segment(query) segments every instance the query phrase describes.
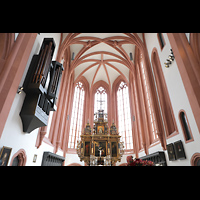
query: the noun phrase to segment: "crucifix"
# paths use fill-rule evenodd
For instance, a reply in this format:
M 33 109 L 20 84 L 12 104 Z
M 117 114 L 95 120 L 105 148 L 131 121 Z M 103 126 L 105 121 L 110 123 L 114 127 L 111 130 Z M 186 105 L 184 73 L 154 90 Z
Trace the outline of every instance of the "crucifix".
M 101 164 L 101 158 L 102 152 L 103 150 L 101 146 L 99 144 L 98 150 L 100 154 L 100 166 Z
M 101 158 L 102 152 L 103 150 L 101 146 L 99 144 L 98 150 L 100 154 L 100 160 Z
M 102 103 L 106 101 L 104 100 L 102 100 L 102 95 L 100 93 L 100 100 L 97 100 L 97 102 L 100 102 L 100 110 L 102 110 Z

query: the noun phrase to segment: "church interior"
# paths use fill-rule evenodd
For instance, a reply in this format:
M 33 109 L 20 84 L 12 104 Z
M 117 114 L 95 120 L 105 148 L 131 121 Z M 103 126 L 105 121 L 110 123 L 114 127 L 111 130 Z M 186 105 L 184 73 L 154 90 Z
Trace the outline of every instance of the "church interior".
M 0 148 L 0 166 L 127 166 L 131 157 L 137 161 L 148 161 L 155 166 L 200 166 L 200 160 L 200 37 L 200 33 L 0 33 Z

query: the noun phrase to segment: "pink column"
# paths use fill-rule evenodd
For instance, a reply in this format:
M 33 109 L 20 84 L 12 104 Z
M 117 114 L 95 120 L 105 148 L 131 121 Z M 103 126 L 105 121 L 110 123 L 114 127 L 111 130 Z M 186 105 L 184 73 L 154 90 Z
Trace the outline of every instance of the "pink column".
M 5 62 L 2 71 L 1 69 L 0 80 L 0 95 L 1 99 L 0 104 L 0 137 L 1 137 L 8 115 L 16 94 L 27 63 L 29 57 L 34 43 L 37 35 L 37 33 L 20 33 L 17 38 Z
M 195 120 L 199 131 L 200 133 L 200 117 L 199 119 L 200 113 L 200 69 L 197 58 L 195 56 L 193 51 L 192 50 L 190 45 L 187 40 L 185 33 L 168 33 L 169 42 L 170 42 L 175 58 L 184 86 L 190 103 Z

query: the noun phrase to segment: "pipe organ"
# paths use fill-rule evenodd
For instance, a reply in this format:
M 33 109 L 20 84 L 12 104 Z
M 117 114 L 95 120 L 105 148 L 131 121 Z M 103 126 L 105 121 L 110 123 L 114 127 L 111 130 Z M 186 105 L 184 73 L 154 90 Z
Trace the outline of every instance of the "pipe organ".
M 35 129 L 39 127 L 46 126 L 48 122 L 49 112 L 56 110 L 56 103 L 58 96 L 60 84 L 62 73 L 64 69 L 61 63 L 56 61 L 52 61 L 53 54 L 56 46 L 53 38 L 44 38 L 43 42 L 38 55 L 34 55 L 30 64 L 25 80 L 23 84 L 24 91 L 26 95 L 20 114 L 21 119 L 23 124 L 23 132 L 29 133 Z

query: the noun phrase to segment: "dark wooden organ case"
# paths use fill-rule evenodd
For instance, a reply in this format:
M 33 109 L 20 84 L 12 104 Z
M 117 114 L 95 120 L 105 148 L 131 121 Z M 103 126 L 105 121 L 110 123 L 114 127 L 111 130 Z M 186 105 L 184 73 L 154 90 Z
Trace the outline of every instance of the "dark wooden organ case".
M 23 131 L 27 133 L 31 132 L 35 129 L 39 127 L 46 126 L 48 122 L 49 112 L 56 110 L 56 103 L 58 96 L 62 73 L 64 69 L 61 63 L 56 61 L 52 61 L 53 54 L 56 46 L 53 38 L 44 38 L 43 42 L 38 55 L 34 55 L 31 62 L 25 79 L 23 85 L 24 91 L 26 95 L 20 114 L 23 126 Z

